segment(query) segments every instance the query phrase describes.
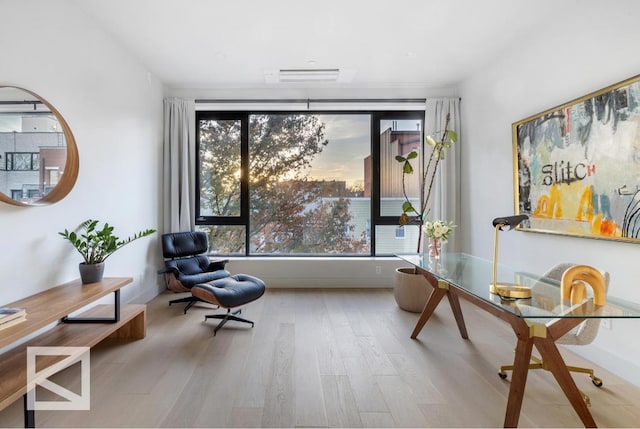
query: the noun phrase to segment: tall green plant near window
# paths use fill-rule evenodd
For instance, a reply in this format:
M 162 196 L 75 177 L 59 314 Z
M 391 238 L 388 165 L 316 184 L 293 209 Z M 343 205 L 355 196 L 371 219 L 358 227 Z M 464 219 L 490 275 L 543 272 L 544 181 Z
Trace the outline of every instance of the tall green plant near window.
M 403 211 L 399 218 L 399 224 L 403 226 L 408 225 L 416 225 L 419 229 L 417 247 L 416 251 L 420 252 L 422 248 L 422 230 L 430 209 L 429 204 L 436 176 L 440 162 L 445 158 L 445 150 L 451 147 L 452 143 L 457 142 L 458 137 L 456 132 L 449 129 L 450 119 L 450 114 L 447 114 L 444 129 L 429 135 L 425 136 L 425 143 L 431 147 L 431 152 L 428 161 L 424 165 L 424 158 L 415 150 L 404 156 L 399 155 L 394 158 L 402 165 L 402 191 L 405 200 L 402 207 Z M 415 207 L 408 195 L 406 189 L 407 176 L 414 174 L 415 170 L 412 164 L 413 159 L 418 161 L 418 171 L 421 172 L 421 176 L 418 187 L 419 191 L 419 206 Z

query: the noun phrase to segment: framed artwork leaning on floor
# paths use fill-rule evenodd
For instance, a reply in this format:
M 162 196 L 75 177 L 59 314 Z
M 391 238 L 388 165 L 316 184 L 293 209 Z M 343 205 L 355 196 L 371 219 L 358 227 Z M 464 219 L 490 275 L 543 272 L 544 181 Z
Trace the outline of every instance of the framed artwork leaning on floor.
M 527 214 L 530 218 L 517 228 L 522 230 L 585 237 L 640 242 L 640 79 L 639 75 L 512 124 L 514 163 L 515 214 Z

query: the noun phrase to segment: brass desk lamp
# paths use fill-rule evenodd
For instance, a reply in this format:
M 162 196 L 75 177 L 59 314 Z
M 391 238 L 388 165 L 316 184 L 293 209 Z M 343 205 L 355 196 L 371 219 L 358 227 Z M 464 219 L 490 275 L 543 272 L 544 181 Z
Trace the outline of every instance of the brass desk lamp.
M 490 287 L 490 292 L 498 295 L 504 299 L 524 299 L 531 298 L 531 291 L 530 287 L 511 283 L 497 283 L 498 244 L 499 231 L 503 231 L 503 227 L 509 227 L 508 231 L 513 229 L 526 219 L 528 219 L 528 215 L 516 215 L 514 216 L 501 217 L 493 220 L 493 225 L 495 228 L 494 249 L 493 270 L 493 281 Z

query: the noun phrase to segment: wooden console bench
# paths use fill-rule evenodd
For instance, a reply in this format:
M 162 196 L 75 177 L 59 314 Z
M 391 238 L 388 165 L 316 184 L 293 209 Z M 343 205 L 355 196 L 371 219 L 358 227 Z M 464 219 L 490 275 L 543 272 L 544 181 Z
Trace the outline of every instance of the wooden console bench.
M 0 348 L 18 341 L 55 322 L 59 322 L 56 326 L 0 355 L 0 411 L 23 396 L 25 403 L 25 427 L 35 427 L 34 410 L 27 410 L 27 348 L 34 346 L 51 346 L 92 347 L 107 337 L 140 339 L 146 336 L 146 305 L 130 304 L 120 306 L 120 288 L 132 282 L 132 278 L 104 278 L 101 282 L 83 285 L 80 279 L 60 285 L 4 306 L 26 308 L 27 320 L 0 331 Z M 97 305 L 80 314 L 69 317 L 70 314 L 111 293 L 114 293 L 114 304 Z

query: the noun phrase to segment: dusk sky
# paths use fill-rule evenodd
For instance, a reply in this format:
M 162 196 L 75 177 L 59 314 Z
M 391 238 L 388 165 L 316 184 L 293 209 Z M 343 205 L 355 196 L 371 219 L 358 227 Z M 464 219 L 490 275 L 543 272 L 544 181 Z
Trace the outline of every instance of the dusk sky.
M 326 137 L 329 141 L 323 152 L 316 157 L 312 163 L 311 178 L 318 180 L 328 180 L 345 181 L 348 186 L 359 185 L 363 186 L 364 180 L 364 160 L 370 153 L 370 116 L 366 114 L 361 115 L 351 114 L 334 115 L 330 114 L 319 114 L 320 119 L 326 124 Z M 416 120 L 409 121 L 396 121 L 397 129 L 416 130 Z M 381 126 L 381 132 L 391 126 L 391 121 L 382 121 Z
M 370 153 L 370 115 L 318 115 L 326 125 L 326 137 L 329 143 L 315 159 L 312 164 L 311 177 L 317 180 L 327 180 L 346 181 L 347 186 L 359 185 L 363 186 L 364 180 L 364 160 Z

